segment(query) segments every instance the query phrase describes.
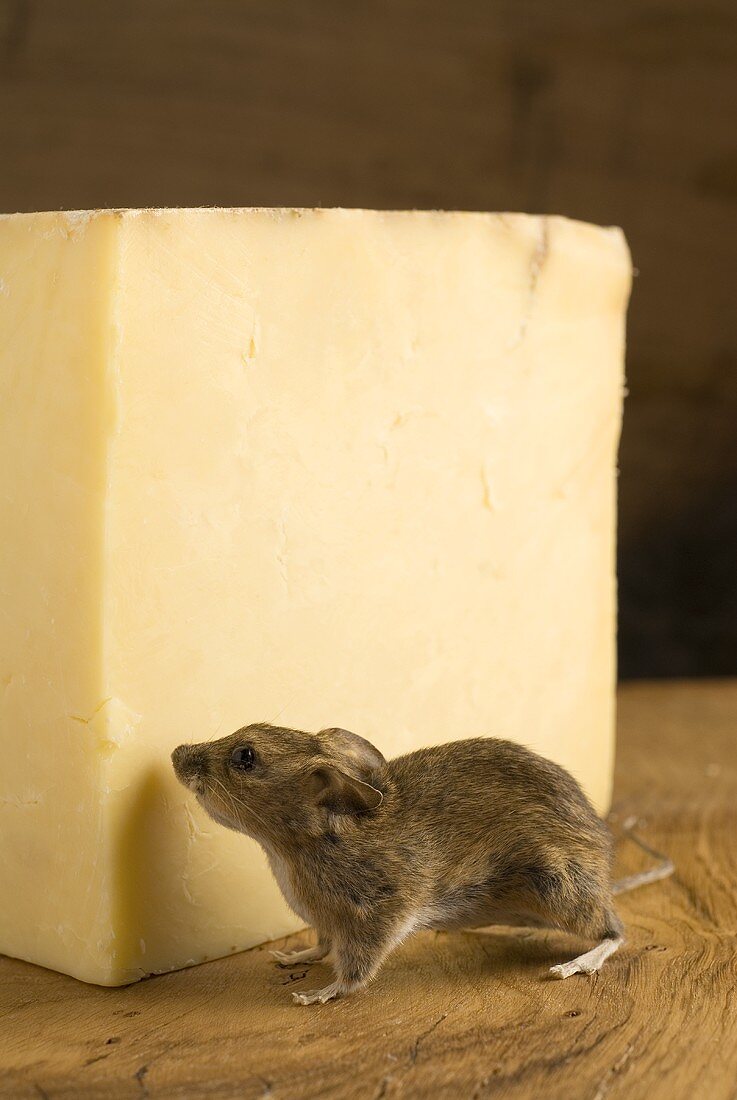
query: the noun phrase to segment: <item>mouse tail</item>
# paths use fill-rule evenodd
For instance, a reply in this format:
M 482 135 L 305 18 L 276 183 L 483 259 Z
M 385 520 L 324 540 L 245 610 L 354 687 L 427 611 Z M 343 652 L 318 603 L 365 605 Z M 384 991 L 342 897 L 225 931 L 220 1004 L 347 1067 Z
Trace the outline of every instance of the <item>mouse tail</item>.
M 615 881 L 612 885 L 612 893 L 616 895 L 627 892 L 633 889 L 659 881 L 669 877 L 675 872 L 675 866 L 672 860 L 649 846 L 629 828 L 625 827 L 625 835 L 630 839 L 647 854 L 658 861 L 657 865 L 644 871 L 630 875 Z

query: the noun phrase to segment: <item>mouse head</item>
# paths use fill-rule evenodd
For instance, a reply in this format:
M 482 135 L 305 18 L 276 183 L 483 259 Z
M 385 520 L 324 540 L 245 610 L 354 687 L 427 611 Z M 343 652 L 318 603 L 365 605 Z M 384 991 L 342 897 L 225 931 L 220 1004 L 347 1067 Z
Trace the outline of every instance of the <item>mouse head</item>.
M 331 818 L 359 818 L 376 810 L 383 800 L 382 778 L 386 763 L 380 751 L 363 738 L 340 728 L 325 729 L 316 734 L 258 723 L 245 727 L 217 741 L 181 745 L 172 752 L 173 769 L 180 781 L 191 789 L 210 816 L 222 825 L 270 843 L 307 834 L 318 835 L 330 828 Z

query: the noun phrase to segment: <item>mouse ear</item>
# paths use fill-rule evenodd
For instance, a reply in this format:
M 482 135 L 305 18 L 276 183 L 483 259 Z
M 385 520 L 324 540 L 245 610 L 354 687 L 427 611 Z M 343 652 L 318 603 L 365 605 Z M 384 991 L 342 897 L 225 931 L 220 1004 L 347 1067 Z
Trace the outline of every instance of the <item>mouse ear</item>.
M 352 771 L 355 767 L 360 774 L 367 776 L 371 773 L 383 769 L 386 765 L 386 761 L 381 752 L 367 740 L 360 736 L 347 730 L 338 727 L 321 730 L 318 736 L 330 753 L 344 757 L 351 766 Z
M 324 765 L 312 772 L 307 779 L 307 791 L 317 804 L 325 807 L 332 812 L 353 815 L 365 813 L 379 807 L 383 800 L 382 792 L 371 785 L 356 778 L 332 766 Z

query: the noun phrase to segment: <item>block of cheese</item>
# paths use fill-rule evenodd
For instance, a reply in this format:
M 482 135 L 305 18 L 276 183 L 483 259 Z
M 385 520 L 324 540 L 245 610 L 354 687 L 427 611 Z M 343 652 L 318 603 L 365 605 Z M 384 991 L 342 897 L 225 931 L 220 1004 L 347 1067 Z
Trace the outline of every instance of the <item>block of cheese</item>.
M 173 776 L 168 753 L 180 742 L 207 739 L 260 719 L 311 730 L 340 724 L 372 740 L 389 756 L 445 740 L 488 734 L 517 739 L 572 769 L 601 811 L 607 808 L 611 781 L 615 620 L 615 461 L 620 423 L 624 329 L 631 266 L 622 233 L 557 218 L 466 213 L 205 209 L 16 215 L 0 218 L 0 876 L 0 951 L 101 984 L 120 984 L 248 947 L 297 928 L 255 843 L 211 823 Z

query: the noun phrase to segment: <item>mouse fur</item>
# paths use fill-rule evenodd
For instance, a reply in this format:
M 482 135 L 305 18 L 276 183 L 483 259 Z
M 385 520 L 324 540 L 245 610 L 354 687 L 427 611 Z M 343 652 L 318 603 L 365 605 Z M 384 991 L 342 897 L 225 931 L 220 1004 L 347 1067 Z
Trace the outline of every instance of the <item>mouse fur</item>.
M 596 970 L 622 942 L 622 924 L 612 904 L 612 837 L 573 777 L 563 768 L 516 743 L 492 738 L 474 738 L 422 749 L 388 761 L 365 738 L 336 727 L 313 734 L 257 722 L 216 741 L 179 746 L 172 755 L 175 772 L 216 822 L 253 837 L 262 845 L 286 901 L 301 918 L 317 930 L 318 945 L 299 952 L 274 954 L 282 964 L 298 964 L 330 957 L 336 980 L 324 989 L 293 995 L 300 1004 L 321 1003 L 361 988 L 375 976 L 388 953 L 418 930 L 486 927 L 495 924 L 556 928 L 597 942 L 592 951 L 550 970 L 555 977 Z

